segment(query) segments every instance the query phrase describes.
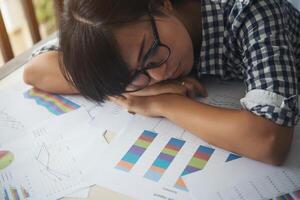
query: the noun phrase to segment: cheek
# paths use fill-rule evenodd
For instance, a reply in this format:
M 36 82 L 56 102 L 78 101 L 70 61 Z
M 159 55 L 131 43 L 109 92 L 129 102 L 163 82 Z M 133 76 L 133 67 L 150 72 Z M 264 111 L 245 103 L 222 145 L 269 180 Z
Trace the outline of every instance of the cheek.
M 178 47 L 180 48 L 182 55 L 182 59 L 187 70 L 192 68 L 191 67 L 193 66 L 194 58 L 194 53 L 192 41 L 190 37 L 190 36 L 186 30 L 185 29 L 182 38 L 183 42 L 178 44 L 182 46 Z
M 172 56 L 173 60 L 174 63 L 178 63 L 180 62 L 182 66 L 182 75 L 187 75 L 192 69 L 194 62 L 194 54 L 192 42 L 189 35 L 187 34 L 182 34 L 182 36 L 180 39 L 178 36 L 177 40 L 175 40 L 172 47 L 172 51 L 174 52 Z
M 194 52 L 192 46 L 189 51 L 186 52 L 186 58 L 184 68 L 184 75 L 186 75 L 190 73 L 194 65 Z
M 122 56 L 124 60 L 127 64 L 130 69 L 130 70 L 134 70 L 134 69 L 138 68 L 136 60 L 137 50 L 138 52 L 139 47 L 133 43 L 123 43 L 121 47 L 119 47 L 121 55 Z
M 183 68 L 182 73 L 187 74 L 191 71 L 194 62 L 194 58 L 193 45 L 189 34 L 183 25 L 178 23 L 171 26 L 170 26 L 168 30 L 165 30 L 162 40 L 162 42 L 165 41 L 170 48 L 171 50 L 171 54 L 170 59 L 168 63 L 172 65 L 176 65 L 180 62 Z

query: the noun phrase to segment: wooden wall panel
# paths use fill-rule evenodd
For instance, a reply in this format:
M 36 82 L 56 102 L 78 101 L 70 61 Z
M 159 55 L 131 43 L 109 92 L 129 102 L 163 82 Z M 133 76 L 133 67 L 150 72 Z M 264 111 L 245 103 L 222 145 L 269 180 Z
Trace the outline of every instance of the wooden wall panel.
M 35 11 L 32 0 L 21 0 L 25 15 L 29 28 L 33 42 L 34 44 L 40 41 L 41 40 L 41 36 L 40 35 L 38 22 L 36 16 Z
M 0 47 L 3 57 L 4 61 L 6 62 L 14 58 L 14 56 L 12 48 L 10 42 L 5 26 L 1 11 L 0 9 Z

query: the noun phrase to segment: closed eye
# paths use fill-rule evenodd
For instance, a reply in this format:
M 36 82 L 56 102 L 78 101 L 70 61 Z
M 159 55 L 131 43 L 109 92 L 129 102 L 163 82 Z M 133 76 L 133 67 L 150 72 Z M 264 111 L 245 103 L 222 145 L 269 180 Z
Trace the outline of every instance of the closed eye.
M 144 34 L 140 47 L 137 59 L 137 63 L 141 63 L 141 59 L 143 54 L 145 45 L 146 35 Z

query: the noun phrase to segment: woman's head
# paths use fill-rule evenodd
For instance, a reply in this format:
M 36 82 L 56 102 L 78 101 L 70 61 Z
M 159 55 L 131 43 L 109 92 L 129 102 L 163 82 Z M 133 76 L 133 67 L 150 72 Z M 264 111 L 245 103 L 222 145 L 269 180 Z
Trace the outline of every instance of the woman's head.
M 189 73 L 193 65 L 193 49 L 190 37 L 185 27 L 177 17 L 169 0 L 94 0 L 70 0 L 66 2 L 64 14 L 61 20 L 60 35 L 60 43 L 62 54 L 62 59 L 64 64 L 61 68 L 66 77 L 84 96 L 97 101 L 102 101 L 108 96 L 119 95 L 127 90 L 133 90 L 141 88 L 145 86 L 145 82 L 152 84 L 167 79 L 174 79 L 178 77 Z M 159 38 L 161 43 L 157 43 Z

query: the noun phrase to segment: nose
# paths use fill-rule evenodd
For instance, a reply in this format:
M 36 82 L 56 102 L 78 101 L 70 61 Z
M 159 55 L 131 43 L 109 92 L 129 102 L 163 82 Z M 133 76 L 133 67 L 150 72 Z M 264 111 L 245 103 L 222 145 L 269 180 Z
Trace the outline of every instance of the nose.
M 157 82 L 162 81 L 166 79 L 167 71 L 167 66 L 165 62 L 164 64 L 163 64 L 158 67 L 148 70 L 148 73 L 149 75 L 152 79 L 152 81 Z

